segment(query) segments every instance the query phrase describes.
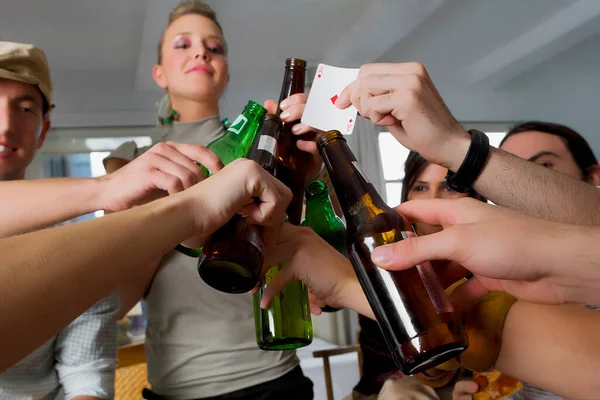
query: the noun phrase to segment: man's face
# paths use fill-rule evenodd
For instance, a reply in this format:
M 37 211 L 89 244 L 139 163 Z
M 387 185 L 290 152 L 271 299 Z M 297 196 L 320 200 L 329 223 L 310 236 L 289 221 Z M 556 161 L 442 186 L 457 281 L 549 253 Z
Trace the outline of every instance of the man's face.
M 43 102 L 41 93 L 36 86 L 5 79 L 0 79 L 0 181 L 5 180 L 24 179 L 25 171 L 37 151 L 42 145 L 50 125 L 48 118 L 43 115 Z
M 501 147 L 501 149 L 527 160 L 568 175 L 582 181 L 584 177 L 562 138 L 558 136 L 542 132 L 533 131 L 519 133 L 509 137 Z

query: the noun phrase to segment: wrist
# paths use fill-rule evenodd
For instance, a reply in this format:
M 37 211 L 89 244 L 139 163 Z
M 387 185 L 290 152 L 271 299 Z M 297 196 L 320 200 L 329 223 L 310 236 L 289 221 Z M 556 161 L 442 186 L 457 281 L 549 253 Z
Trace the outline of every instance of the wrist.
M 164 221 L 165 231 L 164 235 L 172 235 L 172 239 L 176 240 L 176 243 L 180 243 L 194 235 L 196 220 L 194 214 L 193 203 L 180 193 L 150 203 L 141 207 L 147 207 L 151 208 L 153 216 L 159 220 Z
M 94 178 L 89 178 L 83 179 L 83 189 L 87 196 L 86 204 L 90 204 L 90 208 L 95 211 L 102 210 L 106 210 L 107 198 L 111 197 L 111 191 L 107 187 L 105 176 Z
M 471 143 L 471 136 L 468 132 L 461 128 L 459 132 L 451 135 L 452 139 L 449 141 L 447 146 L 442 150 L 440 165 L 453 172 L 459 171 L 458 170 L 465 159 Z
M 352 278 L 347 280 L 341 291 L 340 298 L 341 308 L 348 308 L 353 310 L 362 315 L 374 320 L 376 319 L 364 292 L 357 278 L 355 276 Z
M 552 223 L 553 226 L 546 227 L 546 232 L 552 232 L 552 240 L 548 246 L 544 246 L 544 250 L 550 248 L 545 260 L 546 269 L 543 274 L 553 278 L 559 298 L 564 301 L 572 303 L 590 304 L 600 306 L 599 281 L 600 283 L 600 262 L 598 258 L 598 238 L 600 238 L 600 228 L 593 226 L 580 226 Z M 577 268 L 568 268 L 569 265 L 577 265 Z M 563 249 L 571 249 L 567 252 Z

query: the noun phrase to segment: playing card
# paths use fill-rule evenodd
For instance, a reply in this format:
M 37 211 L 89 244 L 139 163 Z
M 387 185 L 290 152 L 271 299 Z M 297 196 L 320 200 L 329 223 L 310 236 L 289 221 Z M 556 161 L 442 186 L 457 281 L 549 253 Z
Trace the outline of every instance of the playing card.
M 347 108 L 342 110 L 338 109 L 334 104 L 344 88 L 354 81 L 358 77 L 359 69 L 355 68 L 340 68 L 319 63 L 301 120 L 302 122 L 314 128 L 324 131 L 337 130 L 346 135 L 350 135 L 353 130 L 357 115 L 357 109 L 351 105 Z

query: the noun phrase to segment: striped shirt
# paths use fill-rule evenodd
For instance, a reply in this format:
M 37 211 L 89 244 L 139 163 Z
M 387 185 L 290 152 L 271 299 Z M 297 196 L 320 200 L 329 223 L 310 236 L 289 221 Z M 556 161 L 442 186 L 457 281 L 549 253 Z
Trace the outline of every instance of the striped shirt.
M 117 295 L 112 295 L 97 303 L 72 322 L 57 335 L 0 375 L 0 399 L 21 400 L 40 400 L 71 399 L 78 396 L 93 396 L 111 400 L 114 396 L 114 373 L 116 366 L 117 331 L 116 318 L 120 303 Z

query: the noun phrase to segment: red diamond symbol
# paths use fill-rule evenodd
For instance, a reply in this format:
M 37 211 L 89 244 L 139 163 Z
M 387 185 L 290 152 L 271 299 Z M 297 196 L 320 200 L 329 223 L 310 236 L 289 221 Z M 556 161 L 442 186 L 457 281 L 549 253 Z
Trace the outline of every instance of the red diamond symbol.
M 318 78 L 321 78 L 322 75 L 320 74 L 318 74 Z
M 353 120 L 351 119 L 350 118 L 349 123 L 352 123 Z
M 332 103 L 333 104 L 335 105 L 336 100 L 337 102 L 338 96 L 337 94 L 332 97 L 330 99 Z

